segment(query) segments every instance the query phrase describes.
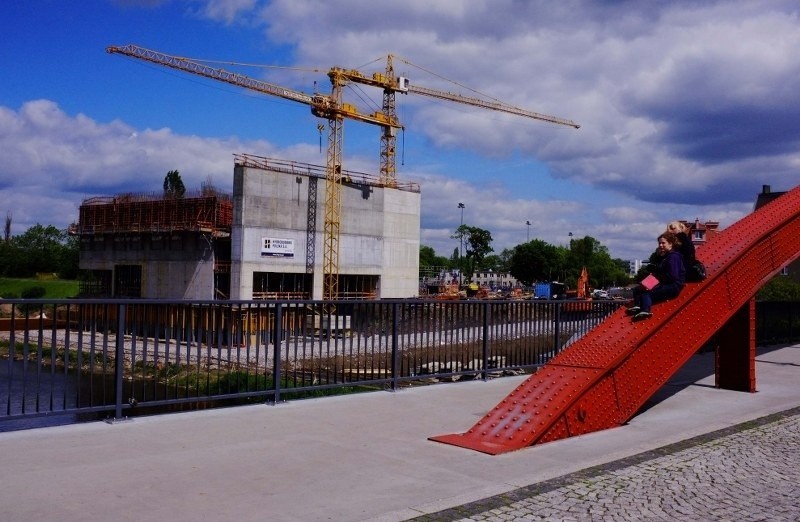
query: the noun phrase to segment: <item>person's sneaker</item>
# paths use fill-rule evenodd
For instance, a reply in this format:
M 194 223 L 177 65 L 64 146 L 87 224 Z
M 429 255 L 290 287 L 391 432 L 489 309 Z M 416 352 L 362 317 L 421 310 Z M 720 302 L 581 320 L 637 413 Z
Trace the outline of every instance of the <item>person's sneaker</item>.
M 648 319 L 652 316 L 652 312 L 648 312 L 640 311 L 642 312 L 638 312 L 633 318 L 633 321 L 639 321 L 643 320 Z
M 638 306 L 633 306 L 626 309 L 626 314 L 629 315 L 635 315 L 641 311 L 641 308 Z

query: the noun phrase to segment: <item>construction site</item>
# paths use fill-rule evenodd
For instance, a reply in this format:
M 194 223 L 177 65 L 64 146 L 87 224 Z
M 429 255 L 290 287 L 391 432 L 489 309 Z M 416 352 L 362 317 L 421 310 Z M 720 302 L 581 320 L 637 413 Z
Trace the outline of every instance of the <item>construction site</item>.
M 368 76 L 354 69 L 330 67 L 331 94 L 309 94 L 182 58 L 132 45 L 107 47 L 107 51 L 309 106 L 313 115 L 327 122 L 318 124 L 320 132 L 327 126 L 326 164 L 322 166 L 236 153 L 231 194 L 205 188 L 197 194 L 188 196 L 127 194 L 90 198 L 81 204 L 79 221 L 71 230 L 80 237 L 80 266 L 87 274 L 81 284 L 82 296 L 175 299 L 367 299 L 416 297 L 419 290 L 419 265 L 421 192 L 418 184 L 398 181 L 396 173 L 396 134 L 403 126 L 397 116 L 395 93 L 414 94 L 575 128 L 575 122 L 518 108 L 490 98 L 483 99 L 417 86 L 395 73 L 392 54 L 387 56 L 385 70 Z M 345 118 L 374 125 L 380 128 L 380 166 L 378 176 L 343 169 L 343 125 Z M 368 113 L 343 100 L 343 89 L 352 83 L 382 89 L 382 106 Z
M 178 198 L 162 195 L 127 194 L 85 200 L 80 208 L 80 219 L 72 230 L 80 236 L 81 268 L 93 275 L 80 283 L 83 296 L 176 299 L 322 299 L 323 291 L 323 243 L 323 223 L 324 201 L 316 196 L 327 190 L 324 167 L 247 155 L 235 155 L 232 196 L 207 188 L 199 193 Z M 397 298 L 415 296 L 418 287 L 420 191 L 418 184 L 397 183 L 392 187 L 382 186 L 376 177 L 345 170 L 341 190 L 341 221 L 338 299 Z

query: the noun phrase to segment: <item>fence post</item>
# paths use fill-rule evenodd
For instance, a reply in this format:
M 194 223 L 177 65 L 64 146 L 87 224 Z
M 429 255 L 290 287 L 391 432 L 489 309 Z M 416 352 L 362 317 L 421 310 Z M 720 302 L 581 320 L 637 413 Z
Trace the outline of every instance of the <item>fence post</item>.
M 115 347 L 115 412 L 114 421 L 119 421 L 123 419 L 122 410 L 123 393 L 124 371 L 124 336 L 125 328 L 126 304 L 120 303 L 117 309 L 117 327 Z
M 391 302 L 392 318 L 391 344 L 392 364 L 392 382 L 391 387 L 392 391 L 396 391 L 399 384 L 399 375 L 400 371 L 398 343 L 398 302 Z
M 275 393 L 274 396 L 274 403 L 278 404 L 280 397 L 281 356 L 282 335 L 282 313 L 283 307 L 280 302 L 276 302 L 275 305 L 276 309 L 275 316 L 275 330 L 274 335 L 268 336 L 272 339 L 273 345 L 273 384 Z
M 486 381 L 488 378 L 489 350 L 489 314 L 490 312 L 489 301 L 482 302 L 483 308 L 483 328 L 482 357 L 483 359 L 482 380 Z
M 558 353 L 560 344 L 559 340 L 560 338 L 561 312 L 561 302 L 556 302 L 558 303 L 554 303 L 555 309 L 555 316 L 554 320 L 555 324 L 554 329 L 553 349 L 552 351 L 554 356 Z

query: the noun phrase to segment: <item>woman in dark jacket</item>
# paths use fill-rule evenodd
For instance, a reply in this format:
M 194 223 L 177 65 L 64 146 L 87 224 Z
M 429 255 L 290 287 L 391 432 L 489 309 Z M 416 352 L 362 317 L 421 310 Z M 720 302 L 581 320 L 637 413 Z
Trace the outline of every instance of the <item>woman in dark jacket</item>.
M 652 315 L 651 308 L 653 304 L 677 297 L 685 285 L 686 272 L 682 254 L 680 252 L 680 243 L 673 232 L 664 232 L 658 238 L 658 251 L 660 255 L 660 261 L 652 274 L 658 279 L 658 284 L 649 290 L 643 286 L 639 286 L 634 289 L 634 305 L 625 312 L 629 315 L 633 315 L 633 320 L 637 321 L 650 318 Z
M 695 247 L 691 239 L 688 234 L 689 230 L 684 223 L 677 221 L 668 223 L 666 231 L 674 233 L 680 243 L 679 251 L 683 257 L 684 265 L 687 269 L 693 265 L 696 259 Z

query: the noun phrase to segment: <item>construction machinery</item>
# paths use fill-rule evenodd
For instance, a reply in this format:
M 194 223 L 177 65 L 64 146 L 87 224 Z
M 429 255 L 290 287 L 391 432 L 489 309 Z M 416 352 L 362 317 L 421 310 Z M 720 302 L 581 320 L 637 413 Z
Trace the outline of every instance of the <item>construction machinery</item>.
M 580 126 L 572 121 L 524 110 L 495 100 L 485 100 L 411 85 L 408 78 L 395 76 L 392 55 L 388 55 L 385 72 L 368 76 L 357 70 L 333 67 L 327 72 L 332 85 L 330 94 L 315 93 L 309 94 L 203 64 L 199 61 L 170 55 L 132 45 L 108 46 L 106 52 L 123 55 L 231 84 L 236 86 L 308 105 L 313 115 L 327 120 L 326 179 L 323 268 L 323 300 L 335 300 L 338 295 L 339 255 L 341 208 L 343 121 L 347 118 L 379 126 L 381 130 L 380 180 L 386 187 L 396 186 L 396 130 L 403 128 L 396 114 L 395 93 L 416 94 L 545 121 L 575 128 Z M 350 82 L 383 88 L 383 109 L 369 114 L 360 111 L 352 104 L 343 102 L 343 90 Z

